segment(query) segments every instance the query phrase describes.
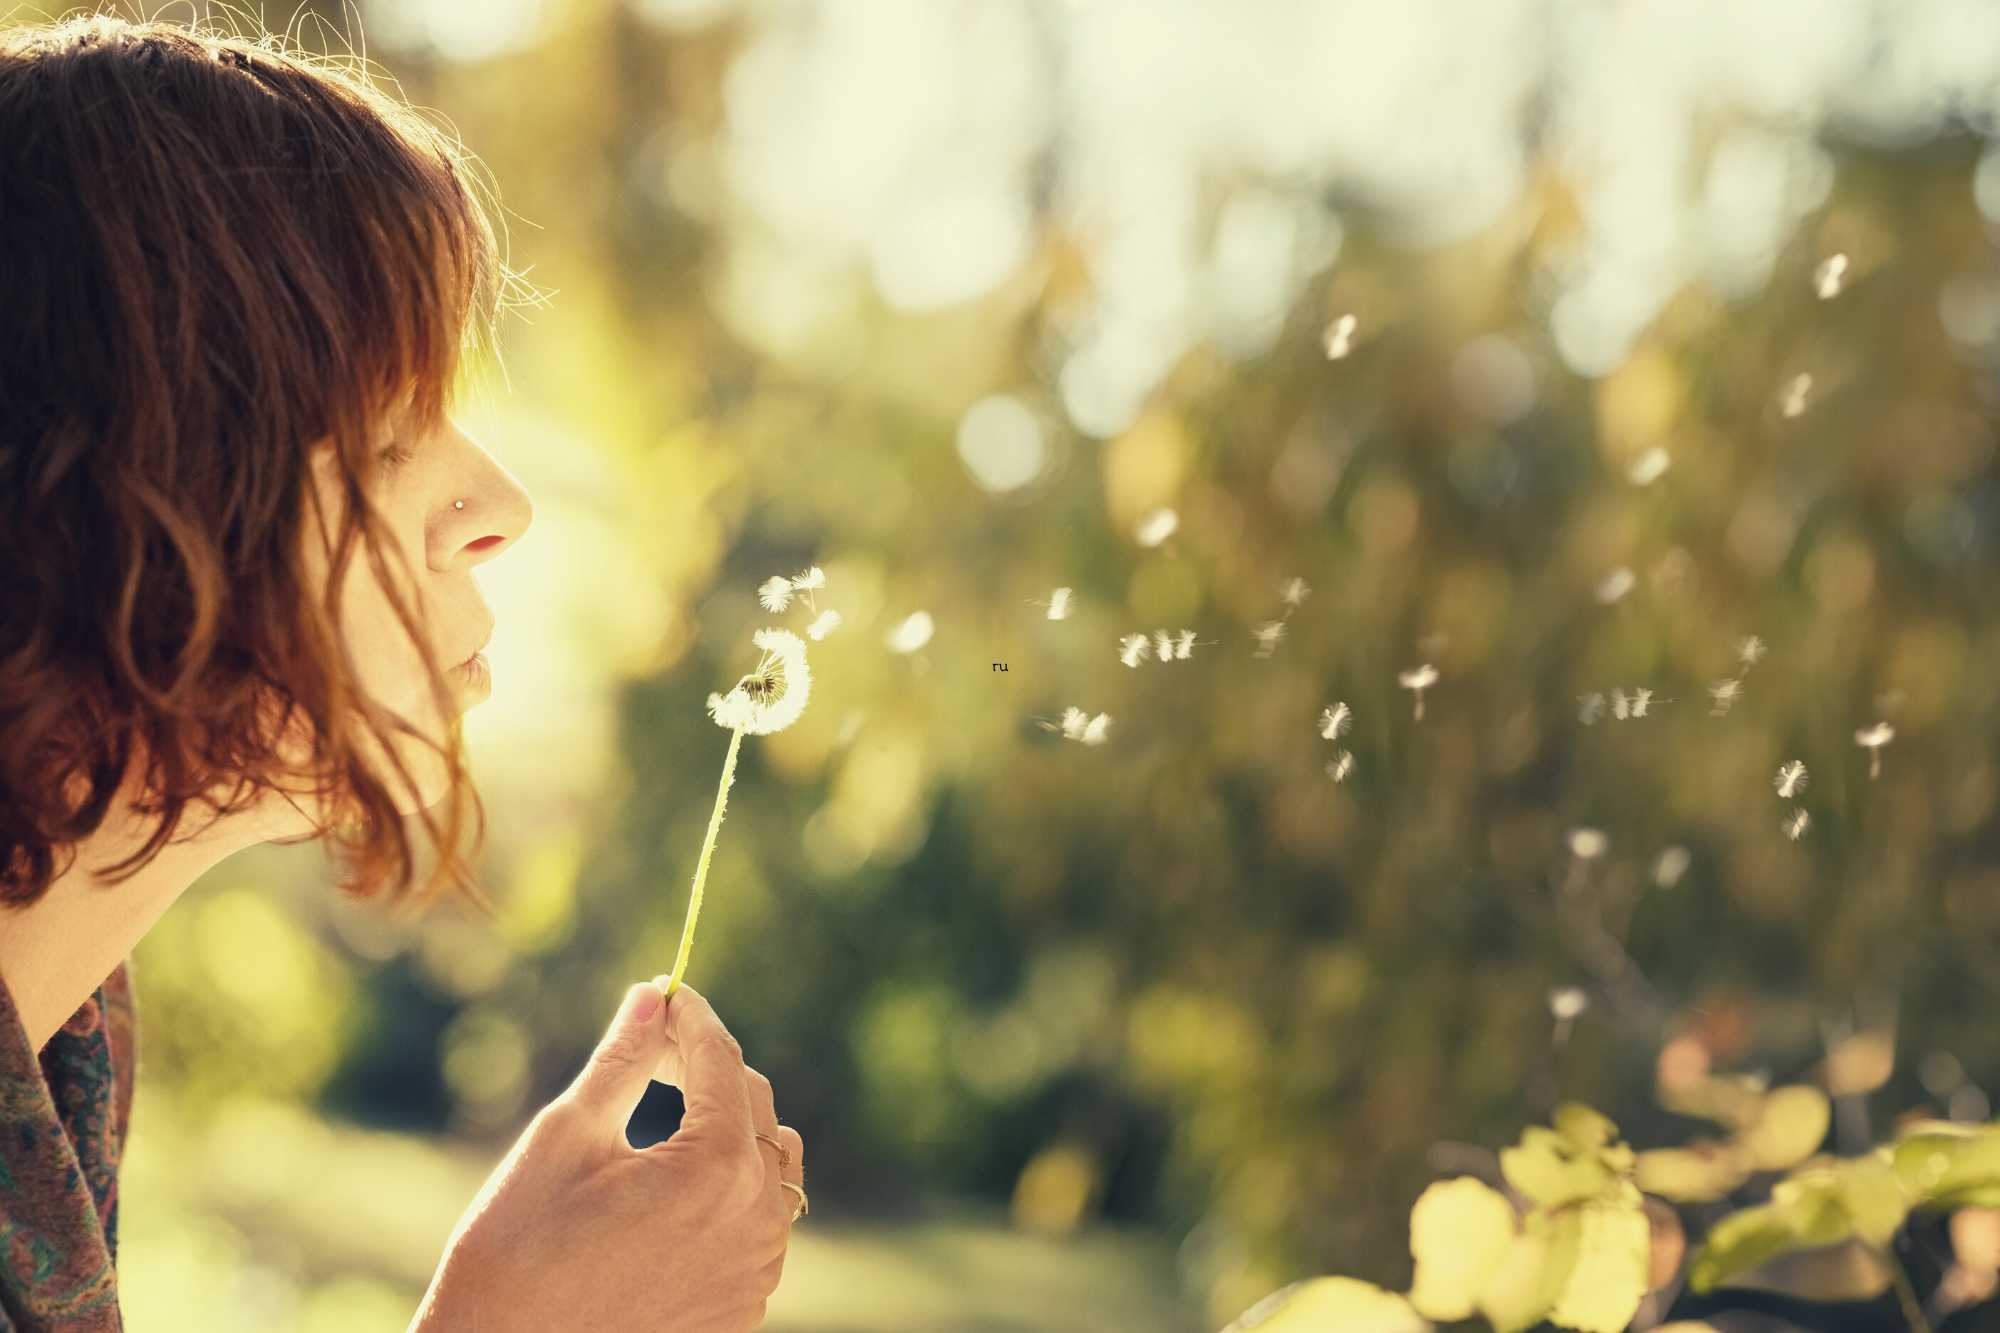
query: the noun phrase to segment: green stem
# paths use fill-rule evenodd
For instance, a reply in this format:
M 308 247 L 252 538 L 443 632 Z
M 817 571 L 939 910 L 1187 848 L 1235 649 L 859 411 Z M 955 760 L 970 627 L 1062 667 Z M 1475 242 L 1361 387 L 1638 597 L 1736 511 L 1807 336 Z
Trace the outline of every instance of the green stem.
M 663 993 L 668 1000 L 677 991 L 689 957 L 692 941 L 703 899 L 705 881 L 713 851 L 726 808 L 728 792 L 732 784 L 743 728 L 734 729 L 723 768 L 716 798 L 694 879 L 691 900 L 675 963 Z
M 1896 1291 L 1903 1308 L 1904 1314 L 1912 1333 L 1932 1333 L 1931 1326 L 1924 1315 L 1900 1258 L 1894 1251 L 1893 1236 L 1885 1250 Z

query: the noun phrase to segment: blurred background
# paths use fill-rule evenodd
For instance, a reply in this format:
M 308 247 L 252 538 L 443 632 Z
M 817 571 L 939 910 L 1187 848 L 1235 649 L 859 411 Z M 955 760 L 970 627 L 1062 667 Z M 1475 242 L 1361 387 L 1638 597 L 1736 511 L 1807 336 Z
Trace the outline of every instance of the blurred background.
M 337 896 L 316 848 L 246 852 L 200 882 L 137 951 L 142 1068 L 122 1198 L 121 1271 L 132 1329 L 399 1330 L 458 1215 L 526 1118 L 570 1080 L 631 982 L 670 969 L 727 739 L 702 704 L 753 665 L 752 631 L 837 609 L 800 722 L 744 744 L 688 976 L 713 1001 L 806 1139 L 811 1200 L 767 1324 L 778 1331 L 1216 1329 L 1278 1285 L 1324 1271 L 1407 1285 L 1409 1203 L 1441 1173 L 1493 1174 L 1493 1152 L 1566 1097 L 1599 1105 L 1643 1148 L 1700 1130 L 1656 1106 L 1663 1061 L 1821 1083 L 1837 1096 L 1832 1148 L 1854 1153 L 1909 1110 L 1984 1122 L 2000 1077 L 2000 753 L 2000 465 L 2000 10 L 1982 1 L 1184 0 L 353 0 L 235 9 L 315 50 L 352 50 L 464 137 L 498 183 L 512 262 L 552 297 L 505 319 L 504 368 L 459 418 L 535 495 L 534 528 L 480 579 L 497 617 L 493 694 L 469 719 L 499 919 L 451 908 L 410 924 Z M 755 590 L 817 564 L 826 586 L 774 615 Z M 679 1094 L 655 1084 L 632 1133 L 666 1134 Z M 231 11 L 190 2 L 147 12 L 229 24 Z M 1090 743 L 1061 729 L 1068 708 L 1106 717 Z

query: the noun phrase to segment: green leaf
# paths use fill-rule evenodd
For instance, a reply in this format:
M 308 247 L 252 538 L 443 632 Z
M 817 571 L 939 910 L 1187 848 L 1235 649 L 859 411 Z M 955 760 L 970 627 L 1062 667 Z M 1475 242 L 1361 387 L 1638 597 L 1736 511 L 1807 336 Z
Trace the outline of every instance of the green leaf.
M 1430 1333 L 1433 1325 L 1417 1313 L 1404 1297 L 1358 1280 L 1342 1277 L 1320 1277 L 1293 1283 L 1258 1302 L 1227 1327 L 1222 1333 L 1318 1333 L 1334 1328 L 1354 1333 Z
M 1635 1165 L 1635 1183 L 1645 1192 L 1681 1202 L 1707 1202 L 1723 1198 L 1743 1183 L 1750 1173 L 1749 1155 L 1738 1145 L 1711 1142 L 1696 1142 L 1687 1147 L 1649 1150 L 1638 1153 Z
M 1902 1138 L 1892 1148 L 1892 1166 L 1912 1207 L 2000 1206 L 2000 1129 L 1985 1127 L 1972 1129 L 1934 1123 Z
M 1651 1248 L 1651 1230 L 1635 1189 L 1626 1202 L 1591 1202 L 1578 1207 L 1579 1229 L 1576 1258 L 1550 1317 L 1555 1324 L 1584 1333 L 1620 1333 L 1628 1326 L 1646 1292 Z
M 1839 1163 L 1843 1203 L 1858 1236 L 1871 1245 L 1883 1248 L 1903 1223 L 1909 1210 L 1908 1202 L 1887 1148 L 1863 1157 Z
M 1539 1210 L 1528 1214 L 1521 1233 L 1517 1234 L 1492 1270 L 1477 1306 L 1497 1333 L 1518 1333 L 1541 1322 L 1555 1305 L 1576 1261 L 1582 1221 L 1572 1209 L 1556 1215 Z
M 1509 1184 L 1536 1204 L 1551 1208 L 1604 1194 L 1618 1178 L 1596 1152 L 1579 1150 L 1570 1138 L 1551 1129 L 1536 1126 L 1525 1129 L 1520 1143 L 1500 1153 L 1501 1169 Z
M 1738 1211 L 1715 1224 L 1690 1266 L 1689 1286 L 1699 1294 L 1778 1255 L 1791 1250 L 1835 1243 L 1854 1234 L 1854 1225 L 1846 1207 L 1841 1176 L 1831 1169 L 1813 1168 L 1774 1185 L 1771 1203 Z
M 1831 1104 L 1824 1091 L 1805 1085 L 1792 1085 L 1774 1090 L 1763 1099 L 1761 1114 L 1739 1137 L 1754 1169 L 1767 1171 L 1788 1170 L 1817 1152 L 1824 1141 L 1831 1122 Z
M 1514 1209 L 1504 1196 L 1473 1177 L 1460 1177 L 1430 1185 L 1411 1210 L 1410 1241 L 1416 1269 L 1409 1302 L 1422 1314 L 1436 1320 L 1457 1320 L 1471 1317 L 1485 1283 L 1518 1232 Z
M 1570 1142 L 1578 1153 L 1588 1153 L 1601 1148 L 1614 1141 L 1617 1136 L 1617 1126 L 1607 1117 L 1584 1103 L 1569 1102 L 1557 1107 L 1552 1120 L 1555 1130 Z

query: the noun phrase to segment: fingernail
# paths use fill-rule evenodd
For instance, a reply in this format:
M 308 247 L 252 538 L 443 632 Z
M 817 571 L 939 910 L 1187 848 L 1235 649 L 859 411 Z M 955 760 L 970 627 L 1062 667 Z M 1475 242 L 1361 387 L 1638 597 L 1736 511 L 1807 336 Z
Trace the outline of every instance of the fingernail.
M 651 1019 L 659 1010 L 663 998 L 658 987 L 649 982 L 635 983 L 628 993 L 628 1000 L 635 1020 L 642 1021 Z

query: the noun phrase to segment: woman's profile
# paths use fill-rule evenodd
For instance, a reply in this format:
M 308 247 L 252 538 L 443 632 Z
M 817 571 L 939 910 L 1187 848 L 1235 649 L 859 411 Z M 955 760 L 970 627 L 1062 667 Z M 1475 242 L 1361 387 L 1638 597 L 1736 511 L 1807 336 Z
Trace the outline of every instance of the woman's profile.
M 131 1114 L 136 1005 L 131 950 L 189 886 L 233 852 L 259 843 L 322 840 L 341 862 L 340 892 L 422 902 L 453 892 L 485 904 L 460 845 L 485 822 L 463 762 L 460 716 L 493 689 L 480 653 L 494 627 L 473 570 L 508 553 L 533 522 L 524 488 L 450 416 L 467 352 L 491 345 L 493 314 L 518 280 L 500 257 L 471 154 L 352 65 L 287 49 L 276 39 L 96 16 L 0 29 L 0 969 L 0 1328 L 118 1329 L 118 1168 Z M 772 1091 L 699 992 L 635 984 L 576 1081 L 534 1117 L 460 1220 L 412 1327 L 743 1330 L 757 1325 L 778 1282 L 802 1185 L 803 1142 L 775 1117 Z M 626 1142 L 625 1120 L 655 1074 L 683 1088 L 688 1108 L 679 1133 L 644 1151 Z M 438 855 L 419 884 L 412 815 Z

